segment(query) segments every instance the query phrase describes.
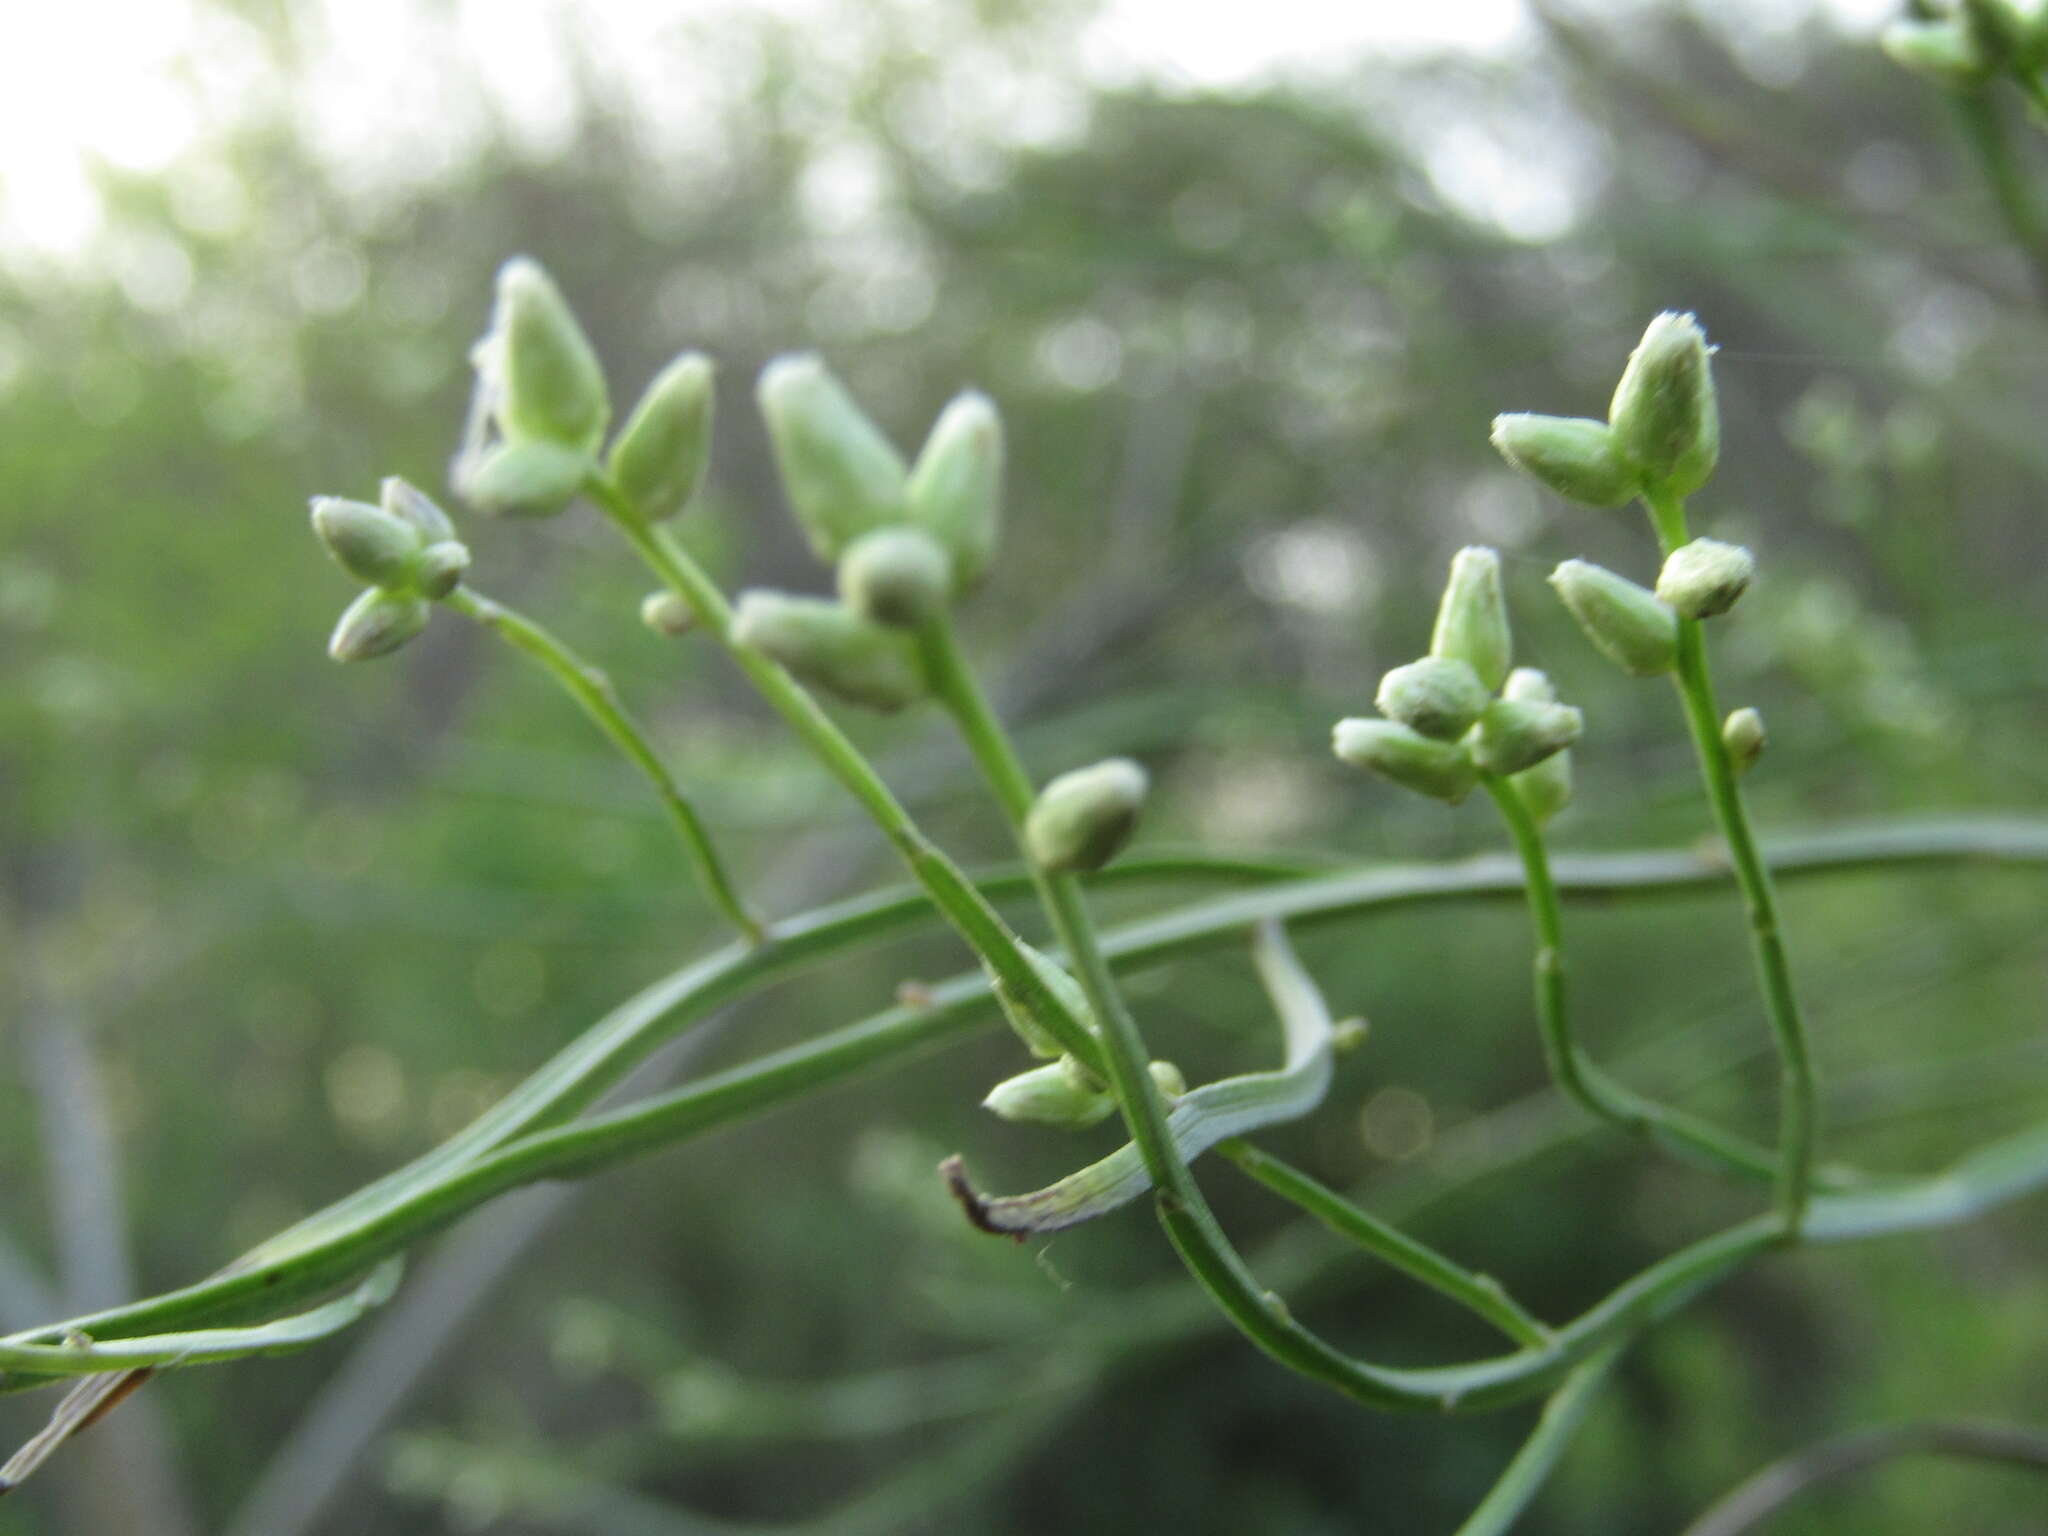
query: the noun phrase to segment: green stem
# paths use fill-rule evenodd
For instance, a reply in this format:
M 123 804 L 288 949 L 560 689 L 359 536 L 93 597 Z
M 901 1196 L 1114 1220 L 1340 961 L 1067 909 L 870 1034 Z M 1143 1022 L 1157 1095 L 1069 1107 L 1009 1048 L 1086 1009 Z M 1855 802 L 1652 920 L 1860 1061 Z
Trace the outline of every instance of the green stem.
M 751 944 L 763 942 L 764 927 L 745 908 L 703 822 L 631 717 L 626 713 L 607 674 L 584 661 L 540 624 L 469 588 L 458 586 L 441 600 L 445 606 L 489 628 L 543 667 L 652 785 L 689 854 L 704 890 Z
M 1513 1300 L 1494 1277 L 1472 1273 L 1448 1257 L 1372 1215 L 1330 1188 L 1278 1158 L 1235 1137 L 1219 1144 L 1216 1150 L 1250 1176 L 1395 1269 L 1476 1313 L 1518 1344 L 1539 1346 L 1549 1342 L 1550 1330 Z
M 2048 228 L 2009 135 L 1997 96 L 1986 86 L 1948 92 L 1959 125 L 2012 240 L 2028 266 L 2038 300 L 2048 303 Z M 2039 102 L 2041 89 L 2039 81 L 2015 77 L 2032 100 Z
M 1772 880 L 1755 838 L 1737 773 L 1721 735 L 1721 721 L 1699 621 L 1681 616 L 1677 619 L 1678 659 L 1674 677 L 1714 815 L 1744 901 L 1754 964 L 1780 1059 L 1780 1157 L 1778 1204 L 1786 1239 L 1798 1238 L 1810 1196 L 1817 1129 L 1816 1087 L 1808 1039 L 1783 942 Z M 1666 556 L 1689 539 L 1683 500 L 1678 497 L 1654 496 L 1647 499 L 1655 527 Z
M 1456 1536 L 1505 1536 L 1546 1482 L 1623 1347 L 1619 1341 L 1590 1358 L 1567 1378 L 1546 1404 L 1533 1432 L 1477 1510 L 1459 1527 Z

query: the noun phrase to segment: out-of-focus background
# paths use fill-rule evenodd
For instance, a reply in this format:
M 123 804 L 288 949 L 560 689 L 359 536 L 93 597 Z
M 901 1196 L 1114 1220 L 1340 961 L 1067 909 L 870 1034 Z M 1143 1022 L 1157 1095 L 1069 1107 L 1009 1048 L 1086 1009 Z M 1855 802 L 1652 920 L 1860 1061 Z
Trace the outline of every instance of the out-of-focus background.
M 518 250 L 547 262 L 594 335 L 622 404 L 677 349 L 722 360 L 711 485 L 682 532 L 727 581 L 824 590 L 775 489 L 750 381 L 777 350 L 816 346 L 906 448 L 963 384 L 1000 400 L 1014 454 L 1003 555 L 966 627 L 1041 776 L 1116 751 L 1142 757 L 1160 785 L 1145 837 L 1378 859 L 1492 850 L 1497 827 L 1339 771 L 1325 733 L 1422 645 L 1445 560 L 1464 542 L 1503 549 L 1521 650 L 1589 711 L 1563 847 L 1683 845 L 1706 823 L 1667 691 L 1614 676 L 1555 609 L 1541 577 L 1572 554 L 1651 574 L 1638 517 L 1575 511 L 1508 474 L 1485 443 L 1498 409 L 1598 414 L 1633 336 L 1660 307 L 1696 309 L 1718 344 L 1727 449 L 1696 526 L 1758 548 L 1766 577 L 1719 639 L 1723 697 L 1765 711 L 1773 745 L 1751 786 L 1767 827 L 2048 801 L 2043 300 L 1941 95 L 1875 49 L 1885 2 L 1370 4 L 792 0 L 685 5 L 431 0 L 82 2 L 10 13 L 0 67 L 0 1324 L 11 1328 L 180 1282 L 447 1134 L 607 1006 L 716 939 L 652 804 L 563 699 L 448 615 L 391 661 L 338 670 L 322 644 L 350 589 L 306 533 L 309 493 L 369 494 L 387 472 L 442 485 L 497 262 Z M 1202 1311 L 1140 1210 L 1026 1249 L 969 1232 L 931 1173 L 955 1149 L 997 1187 L 1027 1188 L 1106 1146 L 993 1124 L 976 1101 L 1019 1055 L 994 1035 L 597 1180 L 510 1198 L 418 1254 L 398 1302 L 319 1350 L 160 1381 L 0 1508 L 0 1533 L 989 1532 L 1439 1533 L 1465 1514 L 1526 1429 L 1527 1414 L 1445 1423 L 1374 1418 L 1269 1365 Z M 1748 1198 L 1571 1125 L 1541 1091 L 1520 915 L 1494 907 L 1381 917 L 1305 945 L 1336 1006 L 1375 1022 L 1315 1119 L 1272 1140 L 1562 1317 Z M 1827 1431 L 1912 1415 L 2048 1416 L 2048 1246 L 2035 1208 L 1946 1235 L 1760 1264 L 1637 1350 L 1526 1527 L 1530 1532 L 1667 1533 L 1758 1463 Z M 1986 870 L 1809 883 L 1786 902 L 1827 1084 L 1829 1152 L 1912 1170 L 2048 1108 L 2040 877 Z M 532 608 L 612 669 L 775 913 L 894 878 L 881 844 L 705 646 L 656 640 L 633 619 L 646 580 L 587 514 L 467 529 L 481 586 Z M 1772 1075 L 1730 899 L 1572 912 L 1586 1034 L 1633 1079 L 1767 1132 Z M 1484 1350 L 1485 1336 L 1214 1170 L 1222 1214 L 1344 1343 L 1401 1363 Z M 1913 1466 L 1773 1529 L 1985 1533 L 2035 1529 L 2048 1495 L 2020 1473 Z M 939 938 L 845 965 L 723 1018 L 665 1070 L 692 1071 L 844 1022 L 963 958 Z M 1263 1062 L 1273 1033 L 1241 962 L 1213 960 L 1135 983 L 1153 1043 L 1201 1076 Z M 963 859 L 997 858 L 1002 838 L 933 719 L 855 726 Z M 2022 179 L 2048 176 L 2038 133 L 2005 124 Z M 31 1433 L 48 1402 L 7 1398 L 0 1434 Z

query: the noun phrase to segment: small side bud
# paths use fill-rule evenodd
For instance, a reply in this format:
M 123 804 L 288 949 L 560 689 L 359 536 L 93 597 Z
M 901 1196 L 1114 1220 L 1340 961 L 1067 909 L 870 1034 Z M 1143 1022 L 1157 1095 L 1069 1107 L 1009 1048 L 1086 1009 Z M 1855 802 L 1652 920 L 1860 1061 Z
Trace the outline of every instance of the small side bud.
M 1727 717 L 1722 728 L 1722 739 L 1736 773 L 1744 772 L 1759 759 L 1767 743 L 1767 732 L 1761 713 L 1753 707 L 1743 707 L 1731 712 Z
M 1501 697 L 1511 700 L 1545 703 L 1557 703 L 1557 691 L 1545 673 L 1539 669 L 1523 667 L 1514 669 L 1507 678 L 1501 690 Z
M 1879 34 L 1880 47 L 1896 64 L 1948 87 L 1968 87 L 1981 83 L 1990 73 L 1991 63 L 1967 27 L 1954 17 L 1940 20 L 1903 19 L 1892 22 Z
M 550 442 L 587 455 L 599 447 L 610 414 L 602 368 L 588 340 L 551 278 L 537 262 L 521 255 L 506 262 L 498 274 L 493 333 L 498 345 L 497 362 L 502 369 L 496 411 L 501 429 L 509 440 Z
M 1545 758 L 1533 766 L 1511 776 L 1509 781 L 1521 796 L 1526 807 L 1539 825 L 1544 825 L 1568 804 L 1573 793 L 1572 754 L 1568 748 Z
M 710 456 L 714 363 L 703 353 L 687 352 L 673 360 L 649 385 L 611 447 L 606 465 L 608 476 L 644 522 L 659 521 L 680 512 L 698 490 Z
M 953 589 L 947 551 L 928 534 L 913 526 L 894 526 L 874 530 L 855 539 L 838 562 L 838 589 L 847 606 L 862 617 L 892 627 L 914 630 L 942 613 Z
M 1091 872 L 1105 867 L 1131 838 L 1150 783 L 1144 768 L 1129 758 L 1115 758 L 1060 775 L 1049 782 L 1039 794 L 1026 819 L 1024 840 L 1033 863 L 1047 872 Z
M 656 634 L 673 637 L 688 633 L 695 625 L 695 615 L 684 600 L 671 590 L 663 589 L 647 595 L 642 601 L 639 612 L 642 623 Z
M 908 471 L 899 453 L 815 355 L 778 357 L 763 372 L 756 390 L 785 490 L 796 517 L 820 559 L 835 561 L 855 538 L 877 527 L 906 520 Z
M 1153 1082 L 1163 1096 L 1170 1102 L 1185 1096 L 1189 1089 L 1184 1076 L 1175 1063 L 1167 1060 L 1152 1060 L 1148 1066 L 1148 1072 Z
M 1491 703 L 1481 717 L 1471 749 L 1474 762 L 1481 771 L 1502 777 L 1517 775 L 1571 746 L 1581 734 L 1584 719 L 1577 708 L 1552 702 L 1501 699 Z
M 1751 584 L 1755 573 L 1755 560 L 1748 548 L 1700 537 L 1675 550 L 1664 561 L 1656 587 L 1656 595 L 1683 616 L 1697 620 L 1717 616 L 1730 610 Z
M 418 529 L 425 544 L 454 540 L 457 536 L 455 527 L 443 509 L 422 491 L 401 477 L 391 476 L 382 481 L 380 489 L 381 504 L 384 510 L 410 523 Z
M 938 541 L 951 557 L 953 576 L 962 591 L 980 581 L 992 559 L 999 534 L 1004 440 L 999 414 L 991 400 L 977 391 L 958 394 L 938 417 L 911 472 L 907 490 L 909 518 Z
M 422 554 L 415 571 L 414 586 L 424 596 L 435 601 L 445 597 L 460 583 L 471 562 L 471 553 L 463 543 L 450 539 L 431 544 Z
M 336 562 L 352 575 L 379 588 L 396 589 L 409 585 L 424 542 L 415 525 L 377 506 L 341 498 L 319 497 L 312 501 L 311 522 L 317 537 Z
M 1707 481 L 1717 462 L 1719 446 L 1718 410 L 1708 345 L 1693 315 L 1667 312 L 1654 318 L 1630 357 L 1610 404 L 1609 420 L 1618 450 L 1639 470 L 1649 487 L 1676 496 L 1690 495 Z
M 1351 718 L 1339 721 L 1333 731 L 1333 748 L 1337 757 L 1350 765 L 1368 768 L 1412 790 L 1453 805 L 1463 800 L 1476 782 L 1477 771 L 1469 751 L 1460 743 L 1436 741 L 1397 722 L 1379 719 Z
M 1098 1124 L 1116 1108 L 1113 1096 L 1089 1083 L 1069 1056 L 998 1082 L 981 1103 L 1003 1120 L 1077 1130 Z
M 1062 1049 L 1055 1034 L 1030 1001 L 1010 988 L 992 966 L 983 963 L 992 991 L 1012 1029 L 1034 1054 L 1048 1058 L 1059 1057 Z M 1081 984 L 1063 968 L 1032 946 L 1019 941 L 1017 946 L 1040 981 L 1071 1017 L 1094 1031 L 1095 1023 Z
M 1331 1028 L 1331 1048 L 1334 1053 L 1341 1056 L 1355 1051 L 1365 1044 L 1370 1034 L 1369 1021 L 1363 1017 L 1354 1016 L 1337 1021 Z
M 1468 663 L 1489 692 L 1500 687 L 1509 669 L 1512 646 L 1496 551 L 1476 546 L 1461 549 L 1453 558 L 1429 647 L 1433 656 Z
M 923 698 L 928 686 L 911 636 L 868 622 L 835 601 L 759 590 L 743 593 L 734 612 L 733 639 L 762 651 L 801 679 L 845 700 L 888 713 Z
M 335 661 L 348 662 L 366 660 L 395 650 L 422 632 L 431 613 L 431 605 L 423 598 L 408 591 L 390 591 L 373 587 L 361 593 L 343 614 L 330 638 L 328 652 Z
M 1601 421 L 1533 414 L 1506 414 L 1495 417 L 1490 441 L 1507 462 L 1570 501 L 1597 508 L 1617 508 L 1632 499 L 1640 490 L 1639 476 L 1618 450 L 1611 427 Z
M 471 506 L 486 514 L 543 517 L 559 513 L 575 498 L 592 466 L 588 453 L 550 441 L 534 440 L 501 443 L 465 469 L 458 491 Z
M 1608 570 L 1580 559 L 1561 563 L 1549 579 L 1579 625 L 1596 647 L 1628 672 L 1642 677 L 1670 672 L 1677 662 L 1677 615 L 1651 591 Z
M 1451 742 L 1465 734 L 1486 707 L 1491 695 L 1470 665 L 1463 661 L 1433 655 L 1391 670 L 1382 677 L 1375 703 L 1384 715 L 1430 737 Z

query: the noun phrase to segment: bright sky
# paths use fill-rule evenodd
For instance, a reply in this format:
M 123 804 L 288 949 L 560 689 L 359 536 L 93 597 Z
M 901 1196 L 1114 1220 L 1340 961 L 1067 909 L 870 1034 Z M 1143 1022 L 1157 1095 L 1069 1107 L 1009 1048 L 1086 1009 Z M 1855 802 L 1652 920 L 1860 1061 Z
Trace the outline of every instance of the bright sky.
M 0 248 L 62 256 L 79 251 L 97 225 L 88 167 L 94 158 L 140 173 L 164 170 L 204 136 L 220 115 L 274 102 L 276 91 L 255 38 L 241 24 L 191 0 L 11 0 L 0 58 Z M 463 140 L 459 111 L 438 89 L 433 60 L 454 51 L 475 63 L 494 102 L 521 132 L 542 141 L 558 126 L 568 86 L 559 40 L 566 29 L 588 36 L 595 57 L 627 74 L 679 12 L 671 0 L 460 0 L 449 24 L 426 20 L 414 0 L 309 0 L 289 12 L 306 37 L 318 39 L 334 78 L 308 93 L 317 136 L 342 164 L 376 154 L 376 137 L 424 127 L 453 153 Z M 1318 73 L 1362 53 L 1457 49 L 1510 55 L 1531 37 L 1521 0 L 1261 0 L 1249 6 L 1185 0 L 1113 0 L 1083 37 L 1083 66 L 1097 79 L 1147 77 L 1171 84 L 1230 87 L 1285 72 Z M 1509 227 L 1537 238 L 1559 217 L 1557 208 L 1514 206 L 1511 169 L 1479 137 L 1450 135 L 1434 172 L 1454 198 L 1492 208 Z M 1698 9 L 1734 34 L 1763 40 L 1759 67 L 1769 67 L 1769 41 L 1818 8 L 1853 30 L 1868 31 L 1897 10 L 1895 0 L 1693 0 Z M 841 10 L 846 0 L 692 0 L 693 19 L 722 6 L 799 15 Z M 672 103 L 691 96 L 671 78 L 635 100 Z M 1580 9 L 1630 6 L 1638 0 L 1579 0 Z

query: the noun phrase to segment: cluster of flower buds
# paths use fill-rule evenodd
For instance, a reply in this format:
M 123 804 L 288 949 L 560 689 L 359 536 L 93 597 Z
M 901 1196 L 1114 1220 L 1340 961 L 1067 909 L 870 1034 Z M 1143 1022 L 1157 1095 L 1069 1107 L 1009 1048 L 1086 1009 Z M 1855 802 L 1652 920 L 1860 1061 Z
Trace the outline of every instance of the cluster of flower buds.
M 1536 815 L 1547 820 L 1570 798 L 1569 748 L 1583 729 L 1579 710 L 1559 703 L 1545 675 L 1530 668 L 1511 670 L 1512 647 L 1496 552 L 1478 547 L 1460 550 L 1453 560 L 1427 656 L 1384 674 L 1375 700 L 1383 718 L 1348 718 L 1335 725 L 1332 744 L 1340 760 L 1374 770 L 1414 791 L 1455 804 L 1485 775 L 1515 783 Z
M 433 601 L 447 596 L 458 585 L 471 560 L 468 549 L 456 539 L 452 522 L 431 499 L 401 478 L 384 480 L 379 505 L 332 497 L 314 498 L 311 511 L 312 528 L 328 552 L 346 571 L 369 585 L 343 614 L 329 641 L 329 654 L 338 661 L 364 660 L 393 651 L 420 633 L 427 623 Z
M 927 688 L 913 635 L 983 577 L 993 556 L 999 524 L 1003 449 L 1001 422 L 991 401 L 976 391 L 963 392 L 943 410 L 912 467 L 816 356 L 805 354 L 776 359 L 763 372 L 757 391 L 788 501 L 816 554 L 837 566 L 837 602 L 755 592 L 740 601 L 736 633 L 810 683 L 851 701 L 891 710 L 921 697 Z
M 1981 85 L 1997 74 L 2033 77 L 2048 63 L 2048 17 L 2036 6 L 2023 8 L 2007 0 L 1964 0 L 1945 14 L 1911 17 L 1893 22 L 1880 34 L 1881 47 L 1897 64 L 1947 86 L 1965 89 Z
M 1571 501 L 1598 507 L 1617 507 L 1640 495 L 1683 497 L 1695 492 L 1711 475 L 1719 454 L 1719 421 L 1708 346 L 1694 316 L 1666 312 L 1652 321 L 1629 359 L 1612 398 L 1607 421 L 1512 413 L 1494 419 L 1492 442 L 1507 461 Z
M 552 280 L 533 259 L 517 256 L 502 266 L 490 330 L 471 352 L 477 380 L 468 429 L 452 475 L 459 495 L 478 510 L 494 514 L 548 516 L 565 509 L 598 469 L 598 457 L 611 417 L 606 381 L 594 349 Z M 647 523 L 679 512 L 697 491 L 709 456 L 714 370 L 709 357 L 691 351 L 676 358 L 656 376 L 611 444 L 603 470 L 631 514 Z

